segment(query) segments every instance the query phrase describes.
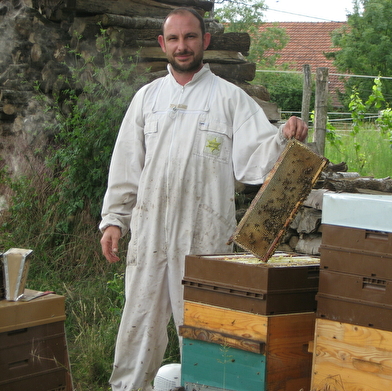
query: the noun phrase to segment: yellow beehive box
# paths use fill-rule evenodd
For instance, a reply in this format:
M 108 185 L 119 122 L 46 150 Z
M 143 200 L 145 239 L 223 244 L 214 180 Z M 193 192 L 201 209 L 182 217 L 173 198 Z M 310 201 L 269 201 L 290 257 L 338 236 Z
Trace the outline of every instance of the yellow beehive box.
M 313 340 L 315 321 L 315 312 L 273 315 L 262 315 L 194 302 L 185 301 L 184 308 L 184 325 L 179 332 L 186 338 L 203 340 L 212 343 L 261 354 L 265 356 L 266 391 L 279 390 L 290 391 L 310 391 L 312 355 L 308 350 L 308 343 Z
M 338 390 L 345 391 L 386 391 L 392 389 L 392 332 L 378 329 L 317 318 L 316 321 L 313 356 L 311 388 L 312 391 Z

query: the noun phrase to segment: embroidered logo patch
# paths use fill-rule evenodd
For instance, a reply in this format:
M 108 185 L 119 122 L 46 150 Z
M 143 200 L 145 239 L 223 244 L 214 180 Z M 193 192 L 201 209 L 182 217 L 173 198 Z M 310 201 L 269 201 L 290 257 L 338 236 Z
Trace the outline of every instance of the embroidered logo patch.
M 216 156 L 220 156 L 221 150 L 222 138 L 218 136 L 208 136 L 206 140 L 206 143 L 204 149 L 204 153 Z

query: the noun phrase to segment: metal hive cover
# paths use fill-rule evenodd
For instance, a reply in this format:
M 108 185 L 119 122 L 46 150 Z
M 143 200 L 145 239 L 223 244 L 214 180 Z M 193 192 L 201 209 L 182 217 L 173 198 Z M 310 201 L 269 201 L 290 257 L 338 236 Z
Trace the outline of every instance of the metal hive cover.
M 312 151 L 304 144 L 296 140 L 292 139 L 288 144 L 277 161 L 237 227 L 229 242 L 234 242 L 245 250 L 250 252 L 265 262 L 272 256 L 281 239 L 302 203 L 310 193 L 314 185 L 328 161 Z

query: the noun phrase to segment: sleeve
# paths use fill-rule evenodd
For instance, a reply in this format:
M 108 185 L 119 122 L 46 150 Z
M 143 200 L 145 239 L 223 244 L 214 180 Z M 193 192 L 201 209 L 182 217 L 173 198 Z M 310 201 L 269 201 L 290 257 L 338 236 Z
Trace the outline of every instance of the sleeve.
M 242 101 L 238 107 L 237 114 L 234 120 L 233 133 L 233 166 L 235 177 L 239 182 L 250 184 L 259 184 L 263 183 L 266 177 L 283 151 L 287 143 L 286 139 L 283 135 L 283 125 L 278 128 L 270 123 L 261 107 L 250 97 L 242 95 L 240 100 Z
M 132 212 L 136 202 L 140 176 L 144 166 L 145 152 L 144 135 L 143 100 L 143 96 L 140 90 L 133 99 L 123 119 L 115 145 L 111 160 L 108 178 L 108 184 L 102 207 L 102 220 L 99 226 L 100 231 L 104 231 L 108 226 L 113 225 L 120 227 L 123 236 L 129 232 Z

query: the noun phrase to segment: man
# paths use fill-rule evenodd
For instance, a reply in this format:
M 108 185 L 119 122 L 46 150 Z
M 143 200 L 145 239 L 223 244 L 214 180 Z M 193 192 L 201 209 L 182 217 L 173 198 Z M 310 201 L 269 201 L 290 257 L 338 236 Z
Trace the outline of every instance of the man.
M 169 75 L 154 81 L 139 90 L 125 115 L 114 150 L 109 175 L 108 189 L 104 201 L 100 229 L 104 232 L 101 241 L 103 253 L 109 262 L 118 262 L 117 253 L 119 238 L 131 230 L 131 238 L 128 249 L 126 273 L 126 302 L 118 335 L 113 373 L 110 380 L 113 390 L 151 390 L 151 383 L 160 367 L 167 343 L 166 328 L 172 313 L 177 327 L 182 324 L 183 298 L 182 282 L 185 256 L 192 253 L 226 253 L 233 250 L 226 242 L 235 230 L 234 178 L 248 184 L 261 184 L 279 156 L 289 138 L 306 139 L 307 127 L 300 119 L 293 117 L 279 130 L 270 124 L 261 108 L 241 89 L 211 73 L 208 66 L 203 64 L 203 53 L 210 41 L 210 34 L 205 32 L 203 20 L 194 10 L 180 8 L 170 13 L 163 24 L 163 34 L 157 39 L 169 62 Z

